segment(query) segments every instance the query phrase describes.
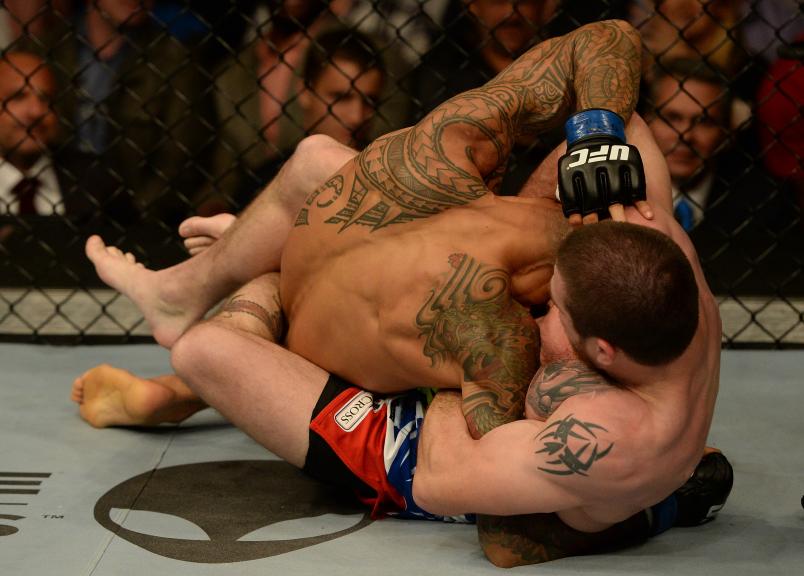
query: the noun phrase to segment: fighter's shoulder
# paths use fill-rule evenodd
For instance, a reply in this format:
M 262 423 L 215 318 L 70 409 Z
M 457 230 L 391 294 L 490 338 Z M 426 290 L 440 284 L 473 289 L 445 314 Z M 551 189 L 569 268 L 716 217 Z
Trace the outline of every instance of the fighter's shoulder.
M 539 470 L 554 474 L 564 482 L 575 476 L 583 477 L 587 483 L 576 486 L 577 490 L 583 490 L 584 501 L 589 505 L 600 498 L 599 488 L 609 495 L 627 492 L 631 481 L 639 464 L 644 461 L 638 435 L 639 407 L 632 405 L 625 394 L 613 390 L 599 393 L 579 395 L 567 401 L 550 416 L 535 439 L 534 452 L 545 456 L 539 464 Z
M 660 207 L 653 207 L 654 217 L 651 219 L 644 218 L 635 207 L 627 207 L 625 213 L 627 222 L 656 230 L 666 235 L 676 242 L 688 257 L 692 260 L 697 258 L 691 241 L 687 235 L 672 215 L 664 209 Z
M 576 359 L 560 359 L 546 362 L 540 367 L 530 383 L 526 399 L 530 415 L 538 420 L 547 420 L 562 404 L 570 399 L 595 392 L 602 392 L 614 390 L 612 384 L 600 373 L 592 368 L 588 364 Z

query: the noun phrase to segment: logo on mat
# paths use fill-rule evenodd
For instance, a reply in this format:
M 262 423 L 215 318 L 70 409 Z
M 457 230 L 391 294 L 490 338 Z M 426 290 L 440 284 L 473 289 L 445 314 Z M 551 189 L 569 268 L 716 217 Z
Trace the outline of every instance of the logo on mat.
M 365 527 L 372 522 L 365 508 L 338 491 L 314 480 L 287 463 L 275 460 L 211 462 L 176 466 L 148 471 L 118 484 L 99 499 L 94 508 L 95 519 L 118 537 L 160 556 L 190 562 L 211 564 L 257 560 L 303 549 L 342 537 Z
M 349 432 L 353 430 L 371 410 L 373 405 L 373 396 L 370 392 L 362 391 L 355 396 L 340 410 L 335 414 L 335 421 L 344 431 Z

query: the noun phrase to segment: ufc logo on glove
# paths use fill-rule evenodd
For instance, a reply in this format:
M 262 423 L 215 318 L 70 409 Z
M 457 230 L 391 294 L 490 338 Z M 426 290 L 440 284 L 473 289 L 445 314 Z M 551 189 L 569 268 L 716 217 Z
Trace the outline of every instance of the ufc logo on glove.
M 630 148 L 625 145 L 616 145 L 612 146 L 606 145 L 601 145 L 600 149 L 590 154 L 590 148 L 585 148 L 573 151 L 568 155 L 573 156 L 578 155 L 578 159 L 567 165 L 567 170 L 580 165 L 608 160 L 619 160 L 628 161 Z
M 568 119 L 565 125 L 567 140 L 567 153 L 559 159 L 559 196 L 565 216 L 576 214 L 586 215 L 596 213 L 602 218 L 608 217 L 608 207 L 614 204 L 630 205 L 639 200 L 646 200 L 645 178 L 642 160 L 637 148 L 626 143 L 623 119 L 616 113 L 603 109 L 588 109 L 575 114 Z

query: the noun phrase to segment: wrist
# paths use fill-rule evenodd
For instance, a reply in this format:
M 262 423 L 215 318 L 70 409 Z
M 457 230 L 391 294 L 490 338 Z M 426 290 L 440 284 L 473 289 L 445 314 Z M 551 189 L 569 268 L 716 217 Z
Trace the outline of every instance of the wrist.
M 568 147 L 586 139 L 601 136 L 615 138 L 624 143 L 625 141 L 624 122 L 621 116 L 610 110 L 599 108 L 585 109 L 572 115 L 565 123 L 565 133 Z

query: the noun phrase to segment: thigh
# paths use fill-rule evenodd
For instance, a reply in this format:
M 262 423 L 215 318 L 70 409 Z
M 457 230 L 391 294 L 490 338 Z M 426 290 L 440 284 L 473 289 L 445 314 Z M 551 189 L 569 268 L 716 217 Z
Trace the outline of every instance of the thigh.
M 309 443 L 309 427 L 311 415 L 329 376 L 327 372 L 288 350 L 252 334 L 231 329 L 212 323 L 203 323 L 189 330 L 173 348 L 171 358 L 177 374 L 208 404 L 217 410 L 261 445 L 293 465 L 301 467 L 304 463 Z

